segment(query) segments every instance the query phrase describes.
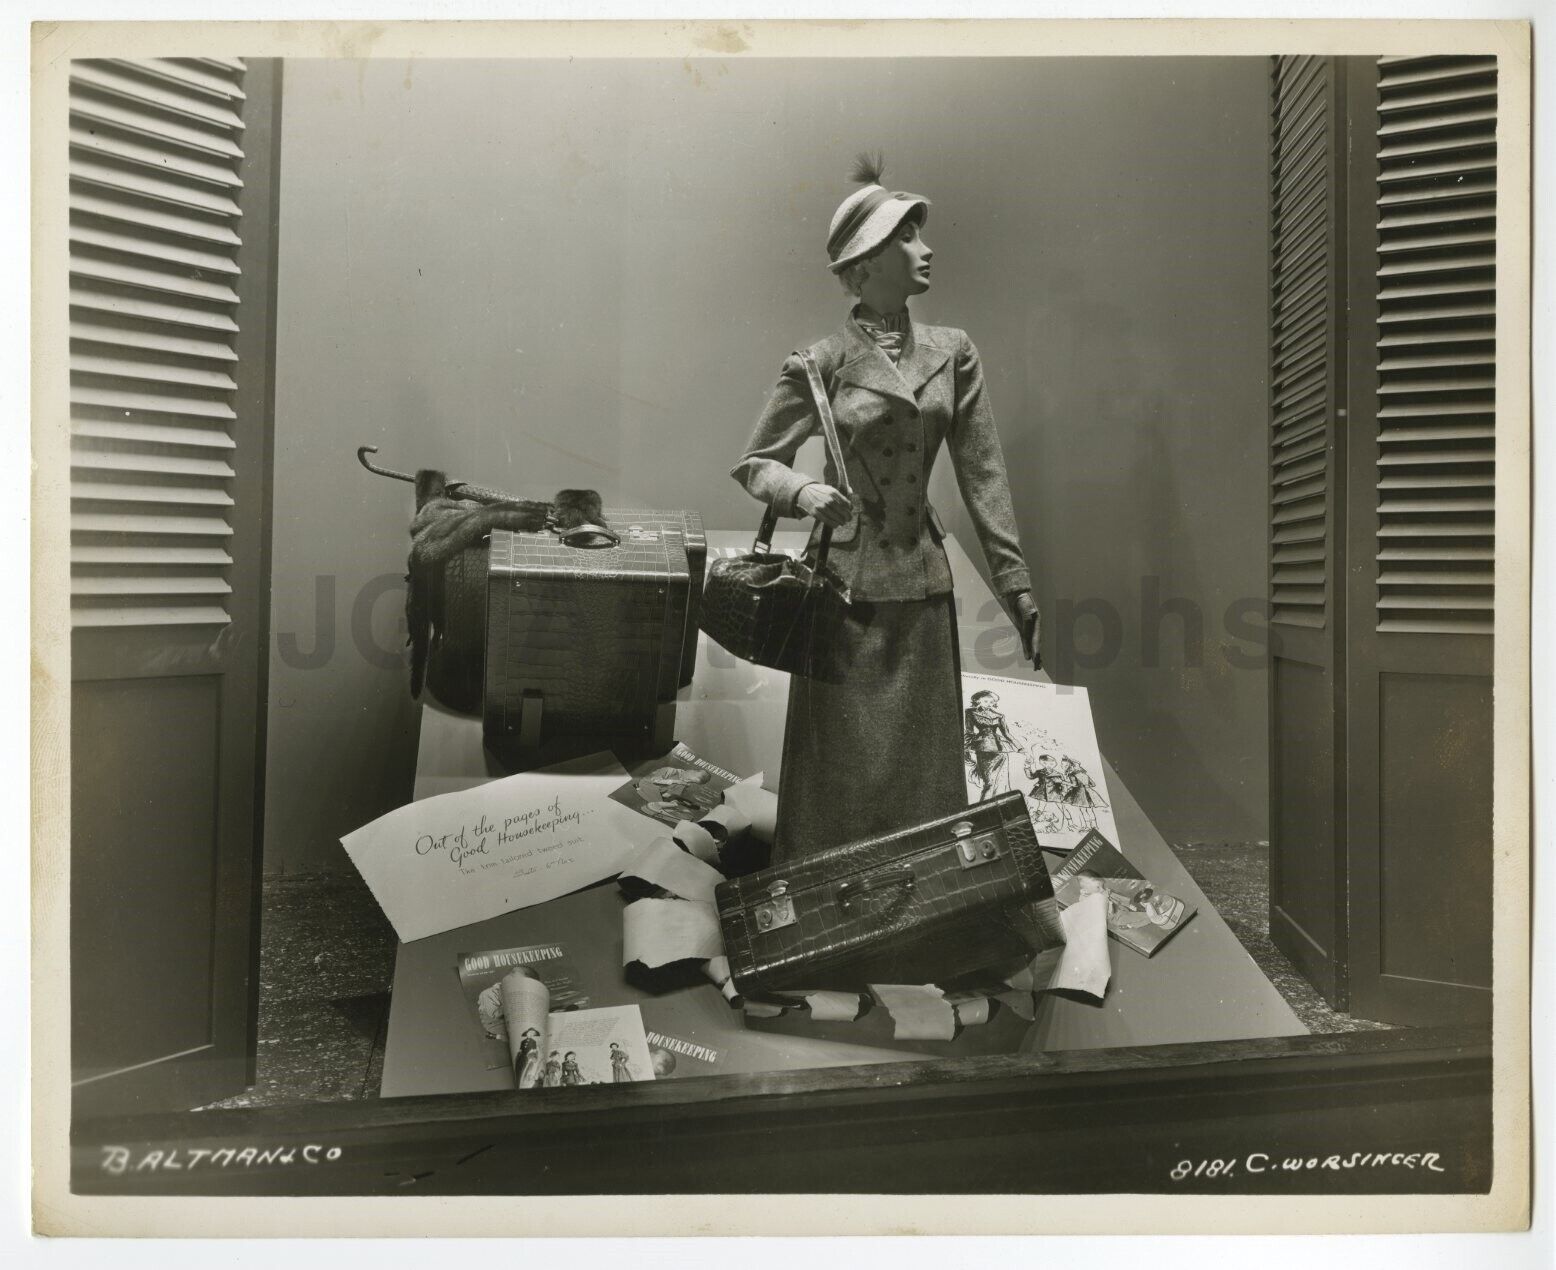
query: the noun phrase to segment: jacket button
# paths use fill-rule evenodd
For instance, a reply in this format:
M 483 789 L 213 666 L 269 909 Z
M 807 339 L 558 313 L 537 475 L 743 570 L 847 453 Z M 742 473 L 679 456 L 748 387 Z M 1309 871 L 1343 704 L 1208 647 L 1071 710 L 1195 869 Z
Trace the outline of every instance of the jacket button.
M 909 443 L 905 448 L 910 452 L 916 452 L 917 448 L 916 443 Z
M 889 477 L 882 477 L 878 483 L 882 486 L 888 486 L 892 483 Z
M 889 447 L 882 450 L 882 456 L 888 458 L 893 456 L 894 451 Z
M 908 483 L 912 484 L 916 483 L 917 479 L 916 475 L 909 473 L 906 478 Z

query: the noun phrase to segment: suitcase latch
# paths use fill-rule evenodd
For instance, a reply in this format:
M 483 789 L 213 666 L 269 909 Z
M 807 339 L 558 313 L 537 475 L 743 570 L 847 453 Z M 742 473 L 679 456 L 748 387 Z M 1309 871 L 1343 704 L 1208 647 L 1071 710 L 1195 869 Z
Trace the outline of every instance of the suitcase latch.
M 1000 847 L 996 834 L 974 835 L 972 823 L 965 821 L 960 821 L 951 826 L 951 831 L 955 838 L 959 864 L 963 870 L 973 869 L 997 861 L 1000 857 Z
M 781 880 L 772 884 L 768 892 L 768 899 L 756 906 L 754 911 L 756 923 L 760 931 L 769 931 L 795 924 L 797 920 L 792 899 L 787 893 L 787 883 Z

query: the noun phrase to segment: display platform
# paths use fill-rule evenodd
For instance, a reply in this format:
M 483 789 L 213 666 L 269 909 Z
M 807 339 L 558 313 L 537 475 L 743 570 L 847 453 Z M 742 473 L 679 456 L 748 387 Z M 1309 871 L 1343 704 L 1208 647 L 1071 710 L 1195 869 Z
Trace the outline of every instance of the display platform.
M 647 1029 L 720 1056 L 708 1066 L 683 1049 L 681 1074 L 794 1069 L 909 1060 L 913 1053 L 739 1029 L 740 1017 L 711 985 L 694 985 L 671 993 L 647 994 L 622 981 L 618 893 L 609 885 L 400 946 L 397 955 L 381 1092 L 386 1097 L 512 1088 L 507 1068 L 489 1071 L 454 970 L 458 953 L 555 940 L 564 943 L 588 984 L 592 1005 L 639 1003 Z M 1113 770 L 1104 764 L 1121 846 L 1134 865 L 1161 888 L 1199 908 L 1192 920 L 1149 960 L 1110 940 L 1113 978 L 1102 1003 L 1045 994 L 1032 1025 L 1007 1017 L 964 1032 L 950 1048 L 925 1049 L 924 1056 L 1029 1049 L 1074 1050 L 1303 1035 L 1307 1031 L 1205 897 Z M 739 661 L 703 637 L 693 683 L 678 696 L 676 736 L 698 754 L 734 772 L 763 774 L 767 787 L 778 788 L 788 676 Z M 507 773 L 483 745 L 481 721 L 430 704 L 423 708 L 414 795 L 418 799 L 469 787 Z M 964 670 L 1047 681 L 1012 657 L 1017 635 L 956 539 L 946 541 L 959 604 L 959 626 Z M 729 554 L 749 547 L 749 533 L 710 532 L 710 553 Z M 805 535 L 795 531 L 775 537 L 778 549 L 797 550 Z

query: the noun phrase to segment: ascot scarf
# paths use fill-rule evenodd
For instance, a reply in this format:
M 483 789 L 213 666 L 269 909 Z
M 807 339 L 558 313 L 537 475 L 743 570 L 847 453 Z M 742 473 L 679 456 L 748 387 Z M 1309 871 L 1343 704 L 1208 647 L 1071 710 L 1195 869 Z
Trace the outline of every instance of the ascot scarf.
M 881 315 L 862 302 L 855 308 L 853 316 L 860 327 L 880 348 L 895 365 L 899 360 L 904 348 L 911 323 L 906 307 L 891 315 Z

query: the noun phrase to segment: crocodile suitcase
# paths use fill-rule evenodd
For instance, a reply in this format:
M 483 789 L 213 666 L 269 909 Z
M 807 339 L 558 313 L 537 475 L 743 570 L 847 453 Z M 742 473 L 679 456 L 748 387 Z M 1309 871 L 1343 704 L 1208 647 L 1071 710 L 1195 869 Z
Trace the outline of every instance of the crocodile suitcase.
M 1064 942 L 1051 881 L 1021 793 L 1014 791 L 956 813 L 884 836 L 849 843 L 719 884 L 715 899 L 734 984 L 743 995 L 759 997 L 775 990 L 864 989 L 871 984 L 940 983 L 974 971 L 1019 968 L 1039 952 Z
M 483 722 L 488 740 L 537 751 L 559 740 L 580 747 L 638 753 L 673 742 L 674 701 L 680 682 L 691 588 L 684 534 L 617 521 L 620 544 L 604 548 L 568 547 L 552 532 L 493 531 L 488 554 Z

